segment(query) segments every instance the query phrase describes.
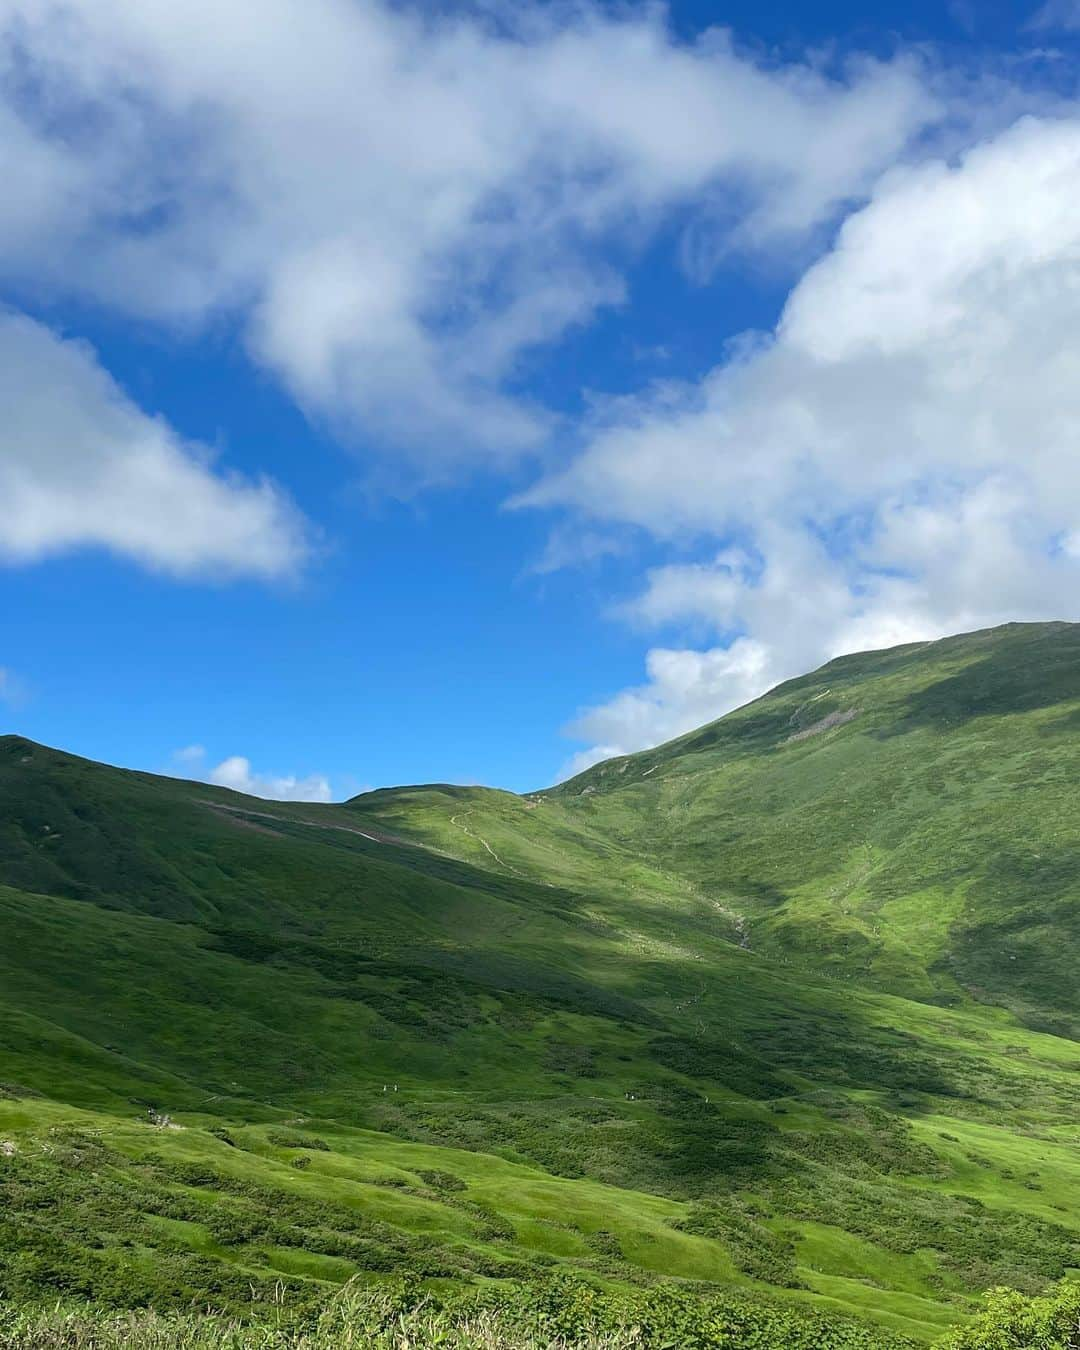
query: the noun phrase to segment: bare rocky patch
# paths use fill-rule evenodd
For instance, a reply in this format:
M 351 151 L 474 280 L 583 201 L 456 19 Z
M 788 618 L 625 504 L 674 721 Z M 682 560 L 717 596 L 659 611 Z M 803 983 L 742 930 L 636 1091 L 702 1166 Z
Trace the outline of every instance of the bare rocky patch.
M 860 709 L 849 709 L 831 713 L 799 731 L 787 737 L 781 744 L 787 745 L 801 741 L 843 725 L 854 719 L 859 713 Z

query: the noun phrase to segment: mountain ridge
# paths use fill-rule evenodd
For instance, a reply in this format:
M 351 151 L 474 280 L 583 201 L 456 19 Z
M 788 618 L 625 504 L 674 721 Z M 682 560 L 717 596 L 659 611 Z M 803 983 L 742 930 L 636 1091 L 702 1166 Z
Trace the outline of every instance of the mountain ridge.
M 284 1278 L 298 1297 L 353 1276 L 469 1284 L 559 1273 L 621 1289 L 656 1280 L 839 1312 L 925 1342 L 968 1315 L 982 1289 L 996 1282 L 1035 1292 L 1080 1262 L 1080 1168 L 1075 1159 L 1080 1050 L 1069 957 L 1077 920 L 1071 787 L 1080 762 L 1080 627 L 1005 629 L 834 662 L 677 741 L 531 796 L 445 784 L 381 790 L 340 804 L 265 802 L 218 787 L 103 766 L 14 737 L 0 738 L 0 1015 L 0 1175 L 0 1295 L 50 1298 L 60 1291 L 178 1305 L 212 1295 L 230 1306 Z
M 807 932 L 824 922 L 842 973 L 922 997 L 947 997 L 951 987 L 946 924 L 931 935 L 928 912 L 952 907 L 957 923 L 963 916 L 962 888 L 975 880 L 998 893 L 993 925 L 980 942 L 965 929 L 959 978 L 1042 1025 L 1076 1028 L 1079 1011 L 1053 930 L 1028 953 L 1010 950 L 1008 967 L 987 965 L 987 950 L 1016 927 L 1023 887 L 1060 897 L 1058 920 L 1076 940 L 1075 861 L 1067 847 L 1054 851 L 1074 825 L 1066 782 L 1080 771 L 1071 717 L 1080 722 L 1080 626 L 1057 623 L 1006 627 L 835 660 L 666 745 L 605 762 L 525 800 L 556 817 L 564 834 L 599 828 L 607 839 L 634 848 L 653 866 L 675 872 L 691 887 L 711 886 L 716 901 L 732 909 L 749 908 L 749 928 L 787 957 L 807 956 Z M 999 758 L 1010 755 L 1003 772 L 1026 777 L 1037 809 L 1025 816 L 1025 799 L 1003 789 L 975 791 L 983 755 L 980 736 L 993 721 Z M 1058 968 L 1045 1007 L 1023 997 L 1038 964 Z M 488 831 L 499 855 L 514 861 L 515 843 L 493 819 Z M 900 894 L 925 896 L 906 918 L 894 902 Z M 918 796 L 898 804 L 894 783 L 918 784 Z M 938 951 L 911 957 L 911 943 L 933 937 Z M 716 843 L 718 821 L 732 834 L 730 848 Z M 823 874 L 815 889 L 804 884 L 815 866 Z M 1046 783 L 1036 784 L 1032 766 L 1041 759 Z M 841 889 L 850 895 L 842 907 L 831 902 Z M 733 800 L 753 798 L 742 815 Z M 919 841 L 920 858 L 900 835 Z M 379 814 L 359 798 L 351 806 Z M 950 865 L 957 847 L 968 856 Z

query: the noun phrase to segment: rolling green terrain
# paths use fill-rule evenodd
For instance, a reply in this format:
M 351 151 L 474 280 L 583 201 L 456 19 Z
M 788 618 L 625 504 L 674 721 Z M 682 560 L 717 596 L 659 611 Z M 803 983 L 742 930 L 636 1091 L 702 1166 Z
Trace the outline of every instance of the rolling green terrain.
M 994 1284 L 1037 1295 L 1080 1263 L 1080 986 L 1073 969 L 1080 933 L 1080 626 L 1018 625 L 938 642 L 841 659 L 670 745 L 598 766 L 558 788 L 526 795 L 440 785 L 373 792 L 340 806 L 270 803 L 202 785 L 116 770 L 7 736 L 0 742 L 0 1296 L 17 1305 L 64 1296 L 113 1307 L 211 1305 L 229 1316 L 274 1306 L 281 1285 L 297 1318 L 348 1280 L 382 1298 L 402 1280 L 444 1302 L 470 1298 L 605 1299 L 650 1326 L 660 1298 L 678 1303 L 677 1344 L 888 1345 L 933 1341 L 970 1317 Z M 579 1316 L 566 1338 L 600 1334 Z

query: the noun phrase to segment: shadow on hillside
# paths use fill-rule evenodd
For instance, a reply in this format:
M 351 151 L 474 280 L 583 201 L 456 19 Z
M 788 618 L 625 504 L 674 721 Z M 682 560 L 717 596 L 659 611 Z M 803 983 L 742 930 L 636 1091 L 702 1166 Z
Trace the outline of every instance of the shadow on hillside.
M 1051 722 L 1043 723 L 1038 729 L 1039 735 L 1048 738 L 1073 736 L 1080 732 L 1080 708 L 1074 708 L 1069 712 Z
M 1022 714 L 1080 699 L 1080 641 L 1070 631 L 1038 644 L 1018 644 L 1013 651 L 997 652 L 909 696 L 896 723 L 875 733 L 882 739 L 924 728 L 944 729 L 976 718 Z M 1068 716 L 1075 720 L 1080 714 L 1074 712 Z M 1076 720 L 1062 730 L 1077 726 Z

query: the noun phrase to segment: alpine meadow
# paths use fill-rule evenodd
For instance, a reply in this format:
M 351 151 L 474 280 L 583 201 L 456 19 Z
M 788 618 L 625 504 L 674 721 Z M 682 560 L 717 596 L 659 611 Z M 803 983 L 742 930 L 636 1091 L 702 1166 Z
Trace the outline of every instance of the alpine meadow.
M 1019 624 L 839 659 L 657 749 L 604 761 L 554 788 L 523 794 L 437 784 L 366 792 L 339 805 L 261 800 L 215 786 L 111 768 L 10 735 L 0 742 L 0 1345 L 75 1350 L 375 1346 L 951 1347 L 966 1350 L 1076 1345 L 1080 1292 L 1068 1277 L 1080 1263 L 1080 820 L 1080 625 Z
M 0 0 L 0 1350 L 1080 1350 L 1080 0 Z

